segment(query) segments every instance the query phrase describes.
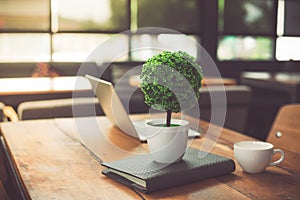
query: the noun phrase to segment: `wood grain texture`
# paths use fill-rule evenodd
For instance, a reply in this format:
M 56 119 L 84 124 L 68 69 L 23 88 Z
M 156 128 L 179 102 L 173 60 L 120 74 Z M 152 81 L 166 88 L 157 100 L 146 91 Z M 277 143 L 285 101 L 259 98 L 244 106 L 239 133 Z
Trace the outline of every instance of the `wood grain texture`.
M 4 123 L 0 124 L 1 130 L 13 159 L 16 165 L 26 189 L 32 199 L 139 199 L 140 197 L 132 190 L 102 175 L 101 172 L 104 168 L 97 162 L 87 149 L 78 142 L 66 134 L 56 125 L 55 120 L 37 120 L 11 123 Z M 269 167 L 265 172 L 258 174 L 245 174 L 236 162 L 236 169 L 232 174 L 200 181 L 195 183 L 185 185 L 149 194 L 142 196 L 146 199 L 300 199 L 300 179 L 299 166 L 294 162 L 299 161 L 299 153 L 291 152 L 286 152 L 287 156 L 296 157 L 296 161 L 292 162 L 284 162 L 277 167 Z M 201 149 L 206 141 L 213 145 L 212 153 L 226 156 L 234 159 L 233 154 L 233 144 L 238 141 L 245 140 L 254 140 L 254 139 L 230 130 L 221 128 L 201 121 L 200 125 L 204 130 L 205 134 L 200 138 L 189 141 L 189 145 Z M 123 134 L 122 132 L 112 126 L 106 117 L 98 117 L 97 120 L 104 136 L 110 143 L 124 151 L 139 153 L 143 153 L 147 152 L 147 143 L 141 143 L 136 139 Z M 123 155 L 111 155 L 103 153 L 103 159 L 119 158 Z M 72 124 L 73 119 L 60 119 L 63 124 Z M 144 119 L 147 115 L 134 115 L 133 119 Z M 199 123 L 199 121 L 190 119 L 192 123 Z M 211 136 L 217 136 L 219 131 L 221 131 L 220 136 L 215 138 Z M 102 142 L 99 141 L 99 145 L 107 145 Z M 216 144 L 213 140 L 217 140 Z
M 90 154 L 82 145 L 74 141 L 57 129 L 53 121 L 42 120 L 31 123 L 15 123 L 11 131 L 7 131 L 8 135 L 8 143 L 9 147 L 16 146 L 10 149 L 22 178 L 26 188 L 29 194 L 32 199 L 86 199 L 86 197 L 93 197 L 93 199 L 103 199 L 113 194 L 114 198 L 123 199 L 132 199 L 136 197 L 135 193 L 129 189 L 118 185 L 113 181 L 101 175 L 103 168 Z M 2 130 L 6 133 L 6 127 Z
M 300 104 L 290 104 L 288 105 L 282 106 L 277 114 L 267 138 L 267 141 L 273 143 L 275 147 L 280 148 L 291 151 L 292 152 L 299 153 L 300 151 Z

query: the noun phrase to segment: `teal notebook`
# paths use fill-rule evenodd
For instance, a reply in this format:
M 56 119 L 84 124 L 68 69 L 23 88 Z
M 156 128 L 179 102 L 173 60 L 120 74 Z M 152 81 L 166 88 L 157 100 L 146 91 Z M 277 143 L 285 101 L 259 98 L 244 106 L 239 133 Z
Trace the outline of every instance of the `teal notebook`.
M 203 158 L 199 156 L 207 153 L 193 148 L 188 148 L 181 162 L 174 163 L 167 166 L 153 161 L 149 154 L 146 154 L 115 161 L 102 163 L 103 166 L 108 167 L 101 173 L 121 183 L 145 193 L 149 193 L 171 187 L 182 185 L 209 178 L 228 174 L 235 170 L 235 164 L 233 160 L 225 157 L 209 153 Z

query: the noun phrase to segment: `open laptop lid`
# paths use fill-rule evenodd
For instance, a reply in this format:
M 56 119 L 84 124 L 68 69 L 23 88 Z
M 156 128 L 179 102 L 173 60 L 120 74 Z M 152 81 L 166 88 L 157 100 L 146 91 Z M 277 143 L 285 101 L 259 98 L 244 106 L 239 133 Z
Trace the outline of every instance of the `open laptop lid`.
M 106 115 L 113 124 L 125 133 L 131 136 L 139 138 L 139 137 L 136 130 L 133 125 L 125 109 L 113 87 L 112 83 L 92 76 L 90 75 L 85 75 L 85 76 L 90 82 L 92 86 L 93 91 L 96 95 L 103 110 Z

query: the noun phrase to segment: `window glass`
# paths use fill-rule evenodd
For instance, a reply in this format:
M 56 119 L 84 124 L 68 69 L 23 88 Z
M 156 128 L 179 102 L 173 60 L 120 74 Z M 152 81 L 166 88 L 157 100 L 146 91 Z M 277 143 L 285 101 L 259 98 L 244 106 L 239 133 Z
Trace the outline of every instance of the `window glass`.
M 218 30 L 221 32 L 223 32 L 224 28 L 224 8 L 225 0 L 219 0 L 218 3 Z
M 50 13 L 50 4 L 48 0 L 0 0 L 0 30 L 41 30 L 45 31 L 49 30 L 50 24 L 50 19 L 49 21 Z
M 285 3 L 285 11 L 284 18 L 285 16 L 284 25 L 284 35 L 291 36 L 296 35 L 300 35 L 300 1 L 298 0 L 286 0 Z
M 195 57 L 197 56 L 197 37 L 195 36 L 190 36 L 188 37 L 184 35 L 170 34 L 148 35 L 150 34 L 138 34 L 140 35 L 136 35 L 132 36 L 131 41 L 131 50 L 132 48 L 131 55 L 132 59 L 135 60 L 142 61 L 147 59 L 156 54 L 157 54 L 163 50 L 178 51 L 184 51 L 190 54 Z
M 105 42 L 113 36 L 108 34 L 54 34 L 53 37 L 53 52 L 52 59 L 55 61 L 85 61 L 88 57 L 97 47 L 101 48 L 101 44 Z M 114 55 L 113 51 L 109 51 L 109 49 L 106 50 L 106 55 L 101 54 L 99 56 L 99 60 L 95 60 L 95 62 L 108 62 L 116 59 L 120 61 L 121 60 L 127 59 L 127 56 L 115 57 L 119 55 Z M 119 36 L 117 40 L 114 40 L 114 44 L 112 44 L 112 48 L 115 48 L 115 45 L 124 52 L 128 52 L 128 37 L 124 35 L 125 36 Z
M 225 0 L 224 8 L 224 16 L 219 16 L 224 18 L 224 23 L 219 22 L 220 25 L 224 24 L 223 30 L 221 26 L 221 31 L 228 34 L 272 34 L 276 32 L 275 29 L 276 29 L 274 20 L 275 12 L 274 1 L 272 0 Z M 222 6 L 224 4 L 219 3 L 219 6 Z M 220 8 L 219 12 L 223 12 Z
M 52 8 L 53 12 L 53 31 L 70 31 L 97 30 L 103 30 L 101 31 L 115 30 L 120 31 L 129 29 L 128 19 L 127 4 L 127 0 L 67 0 L 53 0 Z
M 138 0 L 138 19 L 137 21 L 138 27 L 158 27 L 167 28 L 181 32 L 188 33 L 195 33 L 200 32 L 201 23 L 200 16 L 201 12 L 199 12 L 199 7 L 200 9 L 199 3 L 202 1 L 194 0 Z
M 225 36 L 220 39 L 218 48 L 217 55 L 220 60 L 268 60 L 272 59 L 272 55 L 273 43 L 271 38 L 265 37 L 254 37 L 246 36 L 248 37 L 236 36 Z
M 279 60 L 283 61 L 284 60 L 300 60 L 300 50 L 299 52 L 300 44 L 300 37 L 279 37 L 277 38 L 276 55 L 276 59 Z
M 39 34 L 35 33 L 25 34 L 8 34 L 4 33 L 0 35 L 0 61 L 2 62 L 29 61 L 27 62 L 44 61 L 50 61 L 50 34 Z

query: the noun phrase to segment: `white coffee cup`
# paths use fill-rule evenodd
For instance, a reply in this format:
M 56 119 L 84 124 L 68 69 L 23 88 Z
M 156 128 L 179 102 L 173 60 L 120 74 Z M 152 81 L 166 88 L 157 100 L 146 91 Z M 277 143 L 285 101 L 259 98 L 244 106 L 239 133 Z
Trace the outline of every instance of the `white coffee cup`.
M 250 173 L 259 173 L 265 170 L 266 167 L 271 166 L 275 166 L 282 162 L 284 160 L 285 156 L 284 152 L 280 149 L 274 149 L 274 147 L 271 143 L 258 141 L 242 141 L 234 144 L 234 156 L 237 161 L 244 171 Z M 272 162 L 273 155 L 277 153 L 281 154 L 281 158 L 274 162 Z

